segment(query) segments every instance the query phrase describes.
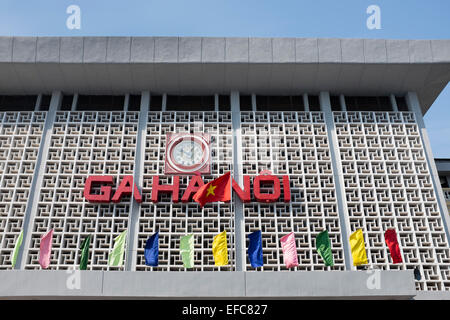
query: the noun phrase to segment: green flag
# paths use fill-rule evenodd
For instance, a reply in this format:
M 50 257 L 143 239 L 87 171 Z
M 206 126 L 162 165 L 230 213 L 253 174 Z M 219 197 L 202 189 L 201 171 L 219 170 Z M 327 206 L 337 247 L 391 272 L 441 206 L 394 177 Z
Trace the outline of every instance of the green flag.
M 82 243 L 80 249 L 82 250 L 81 257 L 80 266 L 80 270 L 86 270 L 87 268 L 89 252 L 90 241 L 91 237 L 89 234 L 84 241 Z
M 326 266 L 333 266 L 334 264 L 329 236 L 327 230 L 325 230 L 317 235 L 316 240 L 316 248 L 318 252 L 324 261 Z
M 194 239 L 193 234 L 191 234 L 181 237 L 180 242 L 180 251 L 184 267 L 187 268 L 193 268 L 194 262 Z
M 114 246 L 112 250 L 109 255 L 108 262 L 109 266 L 122 266 L 125 247 L 126 236 L 127 234 L 127 230 L 125 230 L 118 236 L 114 239 Z
M 11 258 L 12 267 L 14 268 L 16 263 L 16 262 L 20 247 L 22 245 L 23 237 L 23 230 L 22 230 L 16 242 L 14 249 L 12 253 Z

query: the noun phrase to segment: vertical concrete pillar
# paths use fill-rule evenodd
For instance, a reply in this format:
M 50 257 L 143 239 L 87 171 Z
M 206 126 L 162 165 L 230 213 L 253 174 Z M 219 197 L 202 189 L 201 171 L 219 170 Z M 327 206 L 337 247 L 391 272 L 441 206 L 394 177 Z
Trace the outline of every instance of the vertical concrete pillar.
M 124 103 L 123 108 L 125 112 L 128 111 L 129 103 L 129 99 L 130 95 L 128 94 L 126 94 L 124 99 Z
M 76 111 L 76 108 L 78 103 L 78 99 L 79 95 L 77 93 L 75 94 L 74 94 L 72 102 L 71 111 Z
M 162 109 L 160 110 L 165 111 L 167 110 L 167 95 L 165 92 L 162 97 Z
M 220 95 L 216 94 L 214 96 L 214 111 L 218 112 L 219 110 L 219 96 Z
M 340 94 L 339 98 L 340 100 L 341 111 L 342 111 L 346 112 L 347 110 L 346 106 L 345 97 L 343 94 Z
M 146 91 L 141 93 L 141 100 L 137 136 L 135 159 L 135 164 L 133 180 L 137 185 L 138 189 L 142 191 L 143 183 L 143 178 L 145 155 L 145 144 L 147 128 L 147 119 L 150 106 L 150 92 Z M 139 219 L 141 206 L 134 199 L 134 193 L 131 198 L 131 205 L 128 223 L 128 233 L 127 235 L 125 271 L 135 271 L 136 267 L 136 262 L 138 242 Z
M 252 111 L 256 112 L 255 111 L 257 110 L 256 99 L 256 95 L 254 94 L 251 95 Z
M 341 230 L 342 242 L 344 253 L 345 266 L 346 270 L 352 270 L 352 260 L 349 242 L 350 226 L 347 208 L 347 204 L 345 198 L 345 193 L 344 182 L 341 163 L 338 148 L 338 142 L 331 106 L 330 97 L 328 92 L 320 92 L 319 98 L 321 110 L 324 114 L 330 151 L 330 155 L 332 164 L 334 180 L 336 191 L 336 196 Z
M 308 94 L 306 93 L 304 93 L 303 96 L 303 100 L 305 111 L 308 112 L 310 111 L 309 106 Z
M 42 184 L 45 168 L 45 161 L 48 156 L 48 152 L 50 145 L 52 132 L 57 110 L 59 111 L 63 96 L 60 91 L 54 91 L 52 94 L 49 109 L 47 113 L 42 136 L 36 161 L 36 164 L 30 189 L 29 197 L 27 202 L 23 225 L 23 245 L 20 247 L 15 269 L 23 269 L 26 263 L 26 255 L 31 242 L 31 235 L 33 227 L 34 219 L 36 213 L 39 200 L 39 191 Z
M 424 147 L 426 160 L 429 168 L 433 186 L 436 196 L 440 213 L 442 218 L 445 231 L 447 238 L 447 242 L 450 243 L 450 219 L 446 202 L 444 194 L 442 189 L 440 185 L 440 181 L 436 165 L 434 159 L 430 143 L 423 119 L 422 112 L 419 100 L 416 92 L 408 92 L 406 96 L 406 101 L 408 108 L 410 112 L 414 112 L 418 126 L 423 146 Z
M 392 108 L 393 113 L 394 112 L 398 112 L 399 110 L 398 111 L 398 107 L 395 96 L 396 95 L 390 94 L 390 100 Z
M 42 94 L 39 94 L 37 97 L 34 110 L 35 112 L 39 111 L 41 104 L 42 98 Z
M 241 135 L 240 112 L 239 92 L 233 91 L 231 94 L 230 98 L 232 117 L 233 143 L 233 174 L 232 176 L 242 189 L 243 185 L 242 150 L 241 150 L 242 142 Z M 245 237 L 245 229 L 243 204 L 238 197 L 233 197 L 234 203 L 234 220 L 235 244 L 236 263 L 235 267 L 236 271 L 245 271 L 246 258 Z

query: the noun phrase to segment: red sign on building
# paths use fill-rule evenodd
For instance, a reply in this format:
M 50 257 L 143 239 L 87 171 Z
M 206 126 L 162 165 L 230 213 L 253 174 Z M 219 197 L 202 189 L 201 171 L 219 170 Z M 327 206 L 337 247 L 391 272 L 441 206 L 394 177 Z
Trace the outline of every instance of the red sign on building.
M 133 176 L 125 176 L 114 193 L 111 185 L 114 183 L 113 176 L 89 176 L 86 181 L 84 192 L 84 196 L 88 202 L 101 203 L 120 202 L 123 196 L 133 196 L 138 203 L 142 203 L 142 196 L 137 186 L 133 181 Z M 291 195 L 289 177 L 285 174 L 280 180 L 277 176 L 270 174 L 256 176 L 253 180 L 253 196 L 257 202 L 266 203 L 270 203 L 279 201 L 281 197 L 281 186 L 283 186 L 283 195 L 282 200 L 285 202 L 290 202 Z M 172 201 L 176 203 L 180 201 L 179 197 L 180 191 L 180 176 L 173 176 L 173 180 L 172 184 L 159 184 L 159 176 L 153 176 L 151 199 L 152 202 L 157 203 L 161 193 L 168 193 L 172 195 Z M 232 189 L 242 202 L 246 203 L 251 201 L 251 176 L 243 176 L 244 184 L 242 189 L 234 179 L 232 179 Z M 192 197 L 204 183 L 200 175 L 196 175 L 191 177 L 190 181 L 181 198 L 182 203 L 192 201 Z M 100 185 L 100 193 L 93 193 L 93 185 Z M 266 188 L 271 187 L 271 192 L 262 192 L 263 185 Z

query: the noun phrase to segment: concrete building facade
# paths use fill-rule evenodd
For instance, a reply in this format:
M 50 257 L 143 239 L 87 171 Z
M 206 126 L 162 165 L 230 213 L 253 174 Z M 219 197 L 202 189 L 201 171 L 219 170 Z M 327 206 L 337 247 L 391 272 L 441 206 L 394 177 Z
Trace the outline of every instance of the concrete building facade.
M 445 196 L 422 117 L 450 80 L 450 41 L 341 39 L 122 37 L 0 37 L 0 262 L 0 297 L 162 297 L 415 298 L 450 297 L 450 220 Z M 207 134 L 210 169 L 202 178 L 205 183 L 229 171 L 243 190 L 249 176 L 251 200 L 246 203 L 234 193 L 230 202 L 207 204 L 204 209 L 190 199 L 179 201 L 195 176 L 192 172 L 175 175 L 166 173 L 169 134 Z M 140 204 L 129 195 L 116 203 L 93 203 L 86 200 L 84 192 L 88 176 L 113 176 L 113 191 L 126 176 L 132 176 L 143 196 Z M 280 197 L 266 204 L 255 197 L 255 180 L 261 175 L 280 177 Z M 253 268 L 247 259 L 248 233 L 262 230 L 264 267 Z M 354 267 L 348 237 L 358 229 L 363 229 L 368 265 Z M 80 263 L 80 245 L 88 235 L 92 235 L 88 270 L 80 272 L 81 288 L 73 289 L 66 283 Z M 211 248 L 214 236 L 226 229 L 230 264 L 216 268 Z M 299 266 L 289 269 L 285 266 L 279 238 L 291 232 L 295 234 Z M 335 266 L 326 268 L 316 249 L 315 238 L 323 229 L 329 232 Z M 124 266 L 110 267 L 107 260 L 116 236 L 128 230 Z M 194 269 L 184 269 L 178 244 L 182 235 L 195 234 Z M 49 270 L 41 270 L 39 263 L 40 236 L 54 228 L 52 256 Z M 145 266 L 144 253 L 146 239 L 158 230 L 160 235 L 158 267 Z M 388 228 L 396 229 L 403 262 L 394 265 L 383 235 Z M 179 190 L 162 194 L 153 202 L 154 185 L 174 185 L 179 178 Z M 11 267 L 11 254 L 22 229 L 24 238 L 15 268 Z M 261 185 L 261 193 L 271 194 L 273 186 Z

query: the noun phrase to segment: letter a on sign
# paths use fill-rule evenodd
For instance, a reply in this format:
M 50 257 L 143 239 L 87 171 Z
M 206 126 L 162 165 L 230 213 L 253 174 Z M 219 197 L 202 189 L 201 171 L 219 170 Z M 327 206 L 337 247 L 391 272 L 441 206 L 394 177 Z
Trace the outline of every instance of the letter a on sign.
M 142 201 L 142 197 L 135 183 L 133 183 L 133 176 L 125 176 L 118 188 L 112 199 L 112 202 L 117 203 L 121 201 L 122 196 L 126 195 L 125 196 L 134 194 L 134 196 L 135 200 L 139 203 L 143 202 Z M 134 193 L 133 192 L 132 188 L 134 185 Z
M 71 15 L 67 18 L 66 23 L 66 27 L 70 30 L 77 29 L 81 29 L 81 10 L 79 6 L 75 5 L 69 5 L 71 6 L 67 7 L 66 13 Z
M 381 29 L 381 11 L 379 6 L 375 5 L 371 5 L 367 8 L 366 13 L 372 15 L 367 18 L 366 24 L 368 29 L 370 30 L 377 29 Z

